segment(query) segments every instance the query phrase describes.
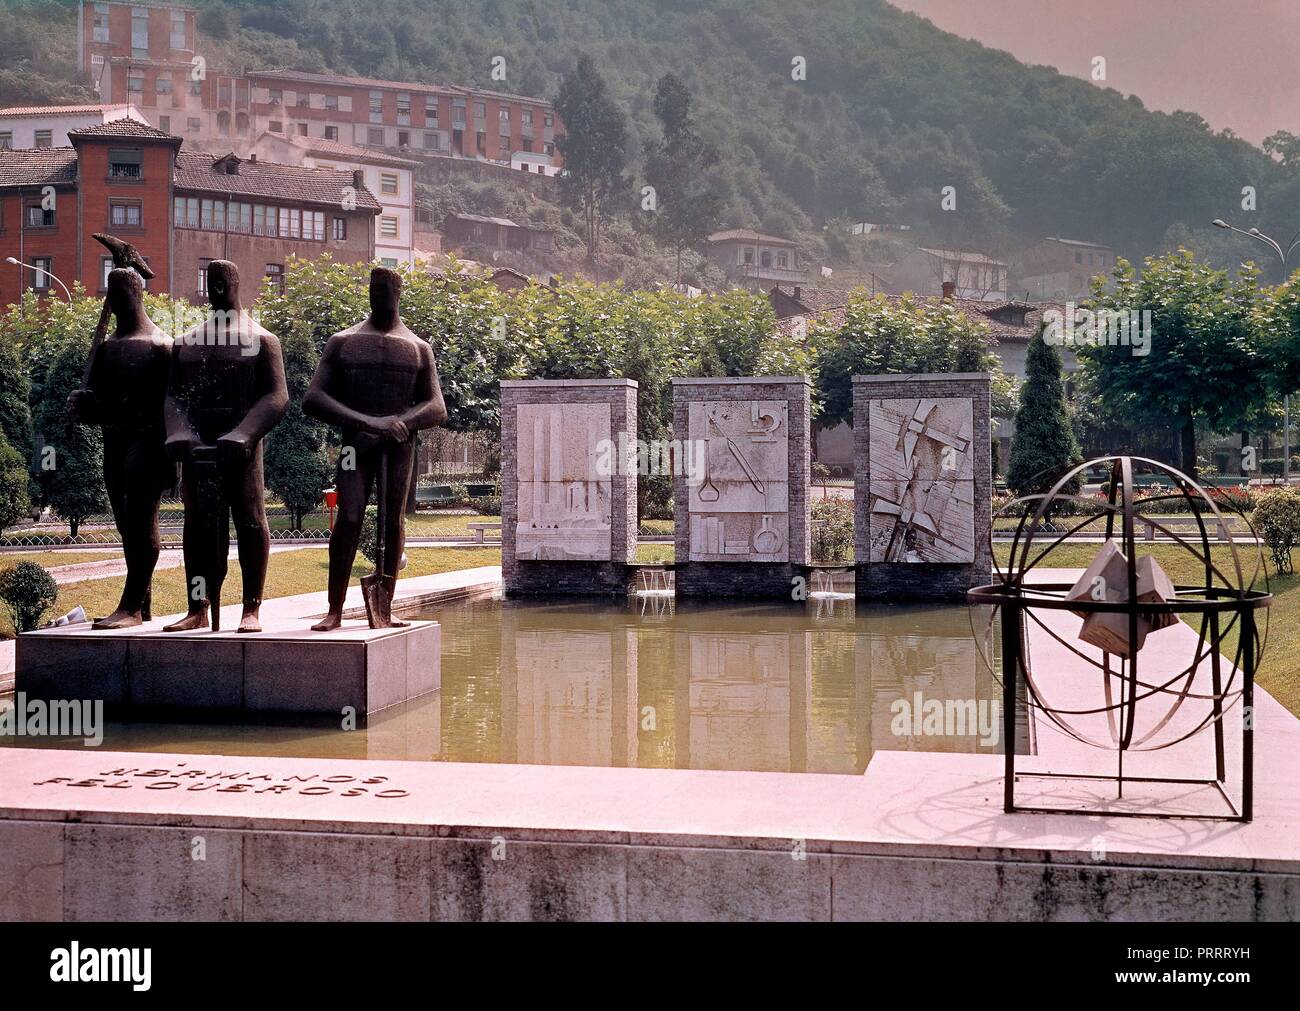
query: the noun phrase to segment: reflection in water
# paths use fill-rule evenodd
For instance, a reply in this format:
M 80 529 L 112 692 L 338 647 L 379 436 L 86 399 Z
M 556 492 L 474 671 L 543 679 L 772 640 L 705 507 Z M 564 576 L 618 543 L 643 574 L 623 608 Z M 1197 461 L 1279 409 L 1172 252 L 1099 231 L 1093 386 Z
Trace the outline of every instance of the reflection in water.
M 667 598 L 616 603 L 509 601 L 485 598 L 440 606 L 425 615 L 442 622 L 442 691 L 372 717 L 368 727 L 344 733 L 335 726 L 109 724 L 103 748 L 113 750 L 610 766 L 861 773 L 875 749 L 999 753 L 997 740 L 981 739 L 979 725 L 931 724 L 897 714 L 926 706 L 985 707 L 998 731 L 999 685 L 980 662 L 966 607 L 869 605 L 814 596 L 806 605 L 676 603 Z M 23 739 L 12 744 L 68 747 L 68 741 Z

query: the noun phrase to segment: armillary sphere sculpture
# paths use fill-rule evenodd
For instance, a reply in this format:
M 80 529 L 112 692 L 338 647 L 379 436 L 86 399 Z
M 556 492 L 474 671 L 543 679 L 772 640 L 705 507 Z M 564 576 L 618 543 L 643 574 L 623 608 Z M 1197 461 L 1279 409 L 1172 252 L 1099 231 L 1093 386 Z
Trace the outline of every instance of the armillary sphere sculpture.
M 1118 455 L 1094 460 L 1066 472 L 1048 492 L 1015 499 L 993 517 L 1016 520 L 1006 567 L 995 561 L 997 582 L 968 591 L 969 602 L 1000 609 L 1005 769 L 1004 810 L 1250 820 L 1253 812 L 1253 680 L 1265 648 L 1255 613 L 1271 603 L 1263 554 L 1253 536 L 1236 538 L 1215 497 L 1182 472 L 1154 460 Z M 1170 568 L 1194 581 L 1175 584 L 1151 555 L 1139 553 L 1158 534 L 1186 557 Z M 1017 726 L 1035 728 L 1039 742 L 1049 735 L 1052 743 L 1017 774 Z M 1094 549 L 1094 558 L 1080 579 L 1061 576 L 1063 544 Z M 1087 470 L 1107 468 L 1110 482 L 1101 497 L 1069 493 Z M 1208 730 L 1214 736 L 1213 771 L 1207 755 L 1184 743 Z M 1136 500 L 1135 468 L 1154 483 L 1152 493 Z M 1036 786 L 1032 803 L 1016 805 L 1017 784 Z M 1115 763 L 1091 761 L 1088 748 L 1113 751 Z M 1225 731 L 1240 726 L 1240 749 L 1228 750 Z M 1230 766 L 1240 773 L 1236 799 L 1227 790 Z

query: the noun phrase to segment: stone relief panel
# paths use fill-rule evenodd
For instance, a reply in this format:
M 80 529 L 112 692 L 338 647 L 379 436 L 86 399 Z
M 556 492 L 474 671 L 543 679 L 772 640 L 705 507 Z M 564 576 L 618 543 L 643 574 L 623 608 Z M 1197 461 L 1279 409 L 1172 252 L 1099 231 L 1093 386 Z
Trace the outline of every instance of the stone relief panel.
M 611 508 L 612 483 L 610 475 L 598 473 L 599 443 L 611 439 L 611 410 L 609 404 L 550 403 L 517 406 L 517 459 L 518 513 L 515 534 L 518 560 L 610 560 L 612 543 Z
M 974 562 L 974 487 L 972 457 L 972 403 L 965 398 L 942 399 L 883 399 L 870 401 L 869 537 L 871 562 L 966 563 Z
M 701 467 L 688 480 L 689 544 L 691 561 L 785 562 L 789 560 L 789 434 L 788 403 L 783 401 L 699 401 L 689 403 L 689 440 L 700 449 Z

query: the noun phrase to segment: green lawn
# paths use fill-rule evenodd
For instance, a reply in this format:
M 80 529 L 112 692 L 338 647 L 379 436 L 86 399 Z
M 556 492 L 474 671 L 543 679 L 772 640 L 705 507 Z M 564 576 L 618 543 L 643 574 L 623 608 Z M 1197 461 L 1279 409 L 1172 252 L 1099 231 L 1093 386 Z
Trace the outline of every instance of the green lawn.
M 1268 636 L 1263 661 L 1256 680 L 1293 713 L 1300 717 L 1300 574 L 1278 575 L 1269 563 L 1268 576 L 1274 598 L 1268 612 L 1267 623 Z M 1203 582 L 1203 574 L 1194 558 L 1184 548 L 1169 544 L 1155 544 L 1139 548 L 1140 554 L 1150 553 L 1177 585 L 1191 585 Z M 1095 544 L 1064 545 L 1051 553 L 1050 563 L 1057 567 L 1086 568 L 1099 548 Z M 1229 572 L 1230 552 L 1226 545 L 1212 547 L 1212 558 L 1224 572 Z M 1242 568 L 1253 567 L 1255 556 L 1248 550 L 1242 550 Z M 1006 562 L 1008 545 L 995 543 L 995 552 L 1000 562 Z M 1229 635 L 1230 648 L 1235 648 L 1235 635 Z M 1261 615 L 1259 625 L 1262 633 L 1265 620 Z
M 120 551 L 114 548 L 98 551 L 78 551 L 74 550 L 11 552 L 0 552 L 0 570 L 26 560 L 34 562 L 48 569 L 87 562 L 111 560 L 121 557 Z

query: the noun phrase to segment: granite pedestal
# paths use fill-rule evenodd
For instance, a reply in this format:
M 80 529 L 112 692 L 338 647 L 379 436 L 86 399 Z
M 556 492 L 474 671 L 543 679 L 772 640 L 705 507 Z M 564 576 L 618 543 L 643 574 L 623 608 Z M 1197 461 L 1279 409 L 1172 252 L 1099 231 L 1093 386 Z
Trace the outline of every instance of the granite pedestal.
M 40 630 L 17 637 L 15 689 L 30 698 L 103 700 L 106 712 L 126 716 L 166 712 L 169 718 L 237 718 L 257 714 L 366 715 L 437 690 L 440 686 L 440 624 L 417 620 L 402 628 L 370 629 L 364 621 L 349 621 L 332 633 L 311 632 L 308 621 L 270 618 L 261 633 L 239 634 L 232 630 L 163 633 L 164 618 L 121 631 L 95 631 L 87 624 Z

